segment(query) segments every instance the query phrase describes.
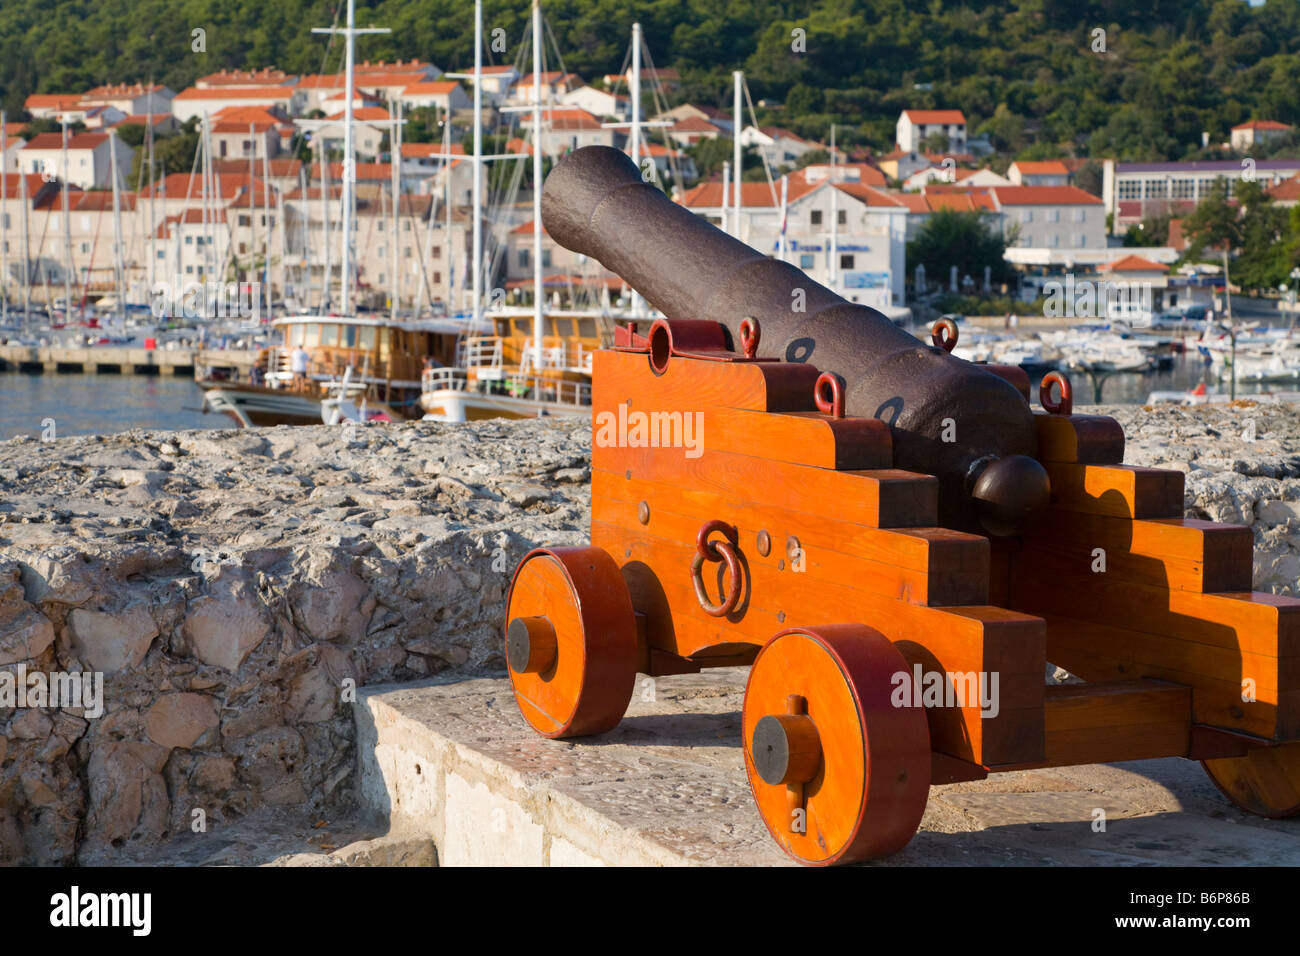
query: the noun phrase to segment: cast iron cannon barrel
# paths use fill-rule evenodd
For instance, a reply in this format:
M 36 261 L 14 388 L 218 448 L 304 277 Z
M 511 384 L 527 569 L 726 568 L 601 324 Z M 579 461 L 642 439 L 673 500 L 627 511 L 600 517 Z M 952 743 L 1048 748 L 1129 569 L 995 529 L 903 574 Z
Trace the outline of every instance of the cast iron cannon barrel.
M 872 308 L 847 301 L 791 265 L 769 257 L 725 233 L 643 181 L 639 169 L 622 151 L 593 145 L 576 150 L 559 162 L 545 181 L 542 200 L 543 223 L 550 236 L 563 247 L 594 258 L 619 275 L 670 319 L 705 319 L 723 324 L 738 343 L 740 324 L 748 315 L 758 319 L 762 330 L 762 352 L 793 362 L 808 362 L 844 378 L 846 414 L 884 419 L 893 429 L 895 467 L 936 475 L 940 482 L 940 522 L 952 528 L 982 528 L 991 534 L 1013 534 L 1048 502 L 1047 472 L 1032 457 L 1036 451 L 1035 428 L 1028 403 L 1010 382 L 918 339 Z

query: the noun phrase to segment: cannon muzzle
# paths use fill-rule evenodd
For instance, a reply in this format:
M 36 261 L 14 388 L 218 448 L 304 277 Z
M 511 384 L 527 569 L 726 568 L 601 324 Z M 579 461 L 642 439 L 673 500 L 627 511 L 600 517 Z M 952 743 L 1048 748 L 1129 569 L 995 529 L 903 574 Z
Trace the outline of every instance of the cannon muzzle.
M 793 266 L 763 254 L 725 233 L 644 182 L 638 168 L 622 151 L 594 145 L 576 150 L 558 163 L 545 182 L 542 200 L 543 224 L 552 238 L 567 249 L 593 257 L 624 279 L 670 319 L 706 319 L 723 324 L 738 343 L 741 320 L 751 315 L 761 323 L 765 354 L 773 351 L 785 361 L 811 363 L 844 379 L 846 414 L 884 419 L 892 427 L 896 467 L 936 475 L 940 482 L 940 519 L 946 526 L 998 535 L 1017 534 L 1047 502 L 1049 487 L 1046 472 L 1034 459 L 1036 441 L 1032 412 L 1019 391 L 1004 379 L 919 340 L 870 307 L 849 302 Z

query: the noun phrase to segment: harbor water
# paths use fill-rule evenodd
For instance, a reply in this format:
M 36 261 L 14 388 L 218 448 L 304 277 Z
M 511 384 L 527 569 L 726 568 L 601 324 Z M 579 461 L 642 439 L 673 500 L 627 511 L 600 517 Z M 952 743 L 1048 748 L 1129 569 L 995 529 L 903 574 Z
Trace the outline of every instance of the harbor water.
M 54 420 L 57 435 L 110 434 L 136 428 L 159 429 L 207 429 L 232 427 L 226 416 L 202 413 L 202 393 L 188 377 L 87 374 L 29 374 L 10 372 L 0 374 L 0 441 L 24 434 L 40 438 L 49 418 Z M 1141 374 L 1122 374 L 1109 377 L 1103 384 L 1102 401 L 1109 404 L 1142 404 L 1153 390 L 1189 390 L 1202 381 L 1207 371 L 1195 353 L 1176 357 L 1171 370 Z M 1086 374 L 1070 372 L 1077 407 L 1094 403 L 1093 387 Z M 1266 386 L 1239 384 L 1237 394 L 1244 396 L 1270 390 Z M 1220 391 L 1227 392 L 1227 382 L 1219 384 Z
M 53 421 L 54 436 L 116 433 L 136 428 L 157 429 L 194 429 L 231 427 L 233 423 L 223 415 L 201 413 L 202 393 L 190 377 L 87 374 L 31 374 L 10 372 L 0 373 L 0 441 L 26 434 L 37 439 L 51 434 L 49 422 Z

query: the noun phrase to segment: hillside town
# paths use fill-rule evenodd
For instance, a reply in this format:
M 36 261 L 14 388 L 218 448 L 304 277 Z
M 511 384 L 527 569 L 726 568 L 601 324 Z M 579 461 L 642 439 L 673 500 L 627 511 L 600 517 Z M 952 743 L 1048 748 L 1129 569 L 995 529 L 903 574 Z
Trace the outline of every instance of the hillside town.
M 645 167 L 674 200 L 760 250 L 784 259 L 854 301 L 895 313 L 934 289 L 992 294 L 990 275 L 930 274 L 907 261 L 907 248 L 935 213 L 952 210 L 976 213 L 989 231 L 1005 239 L 1010 291 L 1031 302 L 1054 276 L 1144 281 L 1156 289 L 1155 310 L 1205 303 L 1223 283 L 1213 266 L 1174 268 L 1188 247 L 1181 223 L 1220 183 L 1230 196 L 1246 165 L 1242 160 L 1141 163 L 1078 159 L 1008 160 L 970 130 L 961 109 L 902 109 L 893 150 L 883 153 L 806 139 L 783 127 L 755 124 L 753 114 L 681 101 L 675 70 L 643 75 L 644 95 L 662 107 L 637 118 Z M 312 310 L 337 299 L 336 238 L 343 216 L 344 74 L 294 75 L 268 68 L 211 72 L 184 90 L 135 81 L 27 98 L 23 118 L 6 117 L 0 150 L 4 293 L 9 304 L 90 305 L 124 295 L 128 303 L 145 303 L 158 282 L 261 282 L 265 302 Z M 473 79 L 414 59 L 357 63 L 352 94 L 356 241 L 355 288 L 361 305 L 413 314 L 464 309 L 470 293 Z M 631 71 L 586 80 L 569 72 L 523 73 L 511 66 L 484 66 L 479 75 L 483 127 L 503 152 L 526 156 L 534 135 L 527 107 L 539 95 L 544 105 L 540 147 L 549 163 L 584 145 L 629 149 L 633 104 Z M 509 302 L 524 302 L 532 293 L 530 185 L 515 182 L 486 226 L 487 283 Z M 544 238 L 544 284 L 553 303 L 607 303 L 629 295 L 621 279 Z M 1249 173 L 1280 208 L 1300 201 L 1300 159 L 1250 160 Z M 1238 124 L 1223 147 L 1235 155 L 1293 131 L 1285 124 L 1262 119 Z M 152 158 L 188 136 L 190 169 L 170 169 Z M 696 157 L 723 155 L 731 146 L 747 168 L 741 182 L 731 161 L 703 170 Z M 1169 224 L 1157 241 L 1133 243 L 1132 233 L 1156 217 Z M 426 135 L 416 142 L 415 117 Z

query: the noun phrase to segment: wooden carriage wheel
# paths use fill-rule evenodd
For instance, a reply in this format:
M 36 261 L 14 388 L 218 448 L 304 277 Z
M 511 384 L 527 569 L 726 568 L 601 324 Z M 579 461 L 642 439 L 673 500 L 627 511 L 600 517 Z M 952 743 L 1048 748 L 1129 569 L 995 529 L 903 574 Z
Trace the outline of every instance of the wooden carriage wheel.
M 1251 750 L 1246 756 L 1203 760 L 1202 765 L 1211 779 L 1231 802 L 1250 813 L 1271 818 L 1281 818 L 1300 815 L 1300 741 L 1273 747 L 1263 747 Z
M 906 660 L 885 636 L 857 623 L 787 629 L 763 646 L 753 665 L 744 696 L 742 721 L 745 764 L 757 808 L 777 843 L 798 862 L 816 865 L 853 862 L 892 854 L 907 844 L 918 828 L 928 799 L 931 759 L 927 718 L 922 707 L 895 707 L 891 702 L 897 673 L 912 679 Z
M 635 619 L 628 590 L 613 557 L 598 547 L 557 547 L 536 549 L 525 556 L 515 572 L 508 595 L 505 633 L 506 657 L 517 704 L 526 721 L 542 735 L 554 738 L 598 734 L 613 728 L 620 721 L 631 698 L 636 676 L 637 648 Z

